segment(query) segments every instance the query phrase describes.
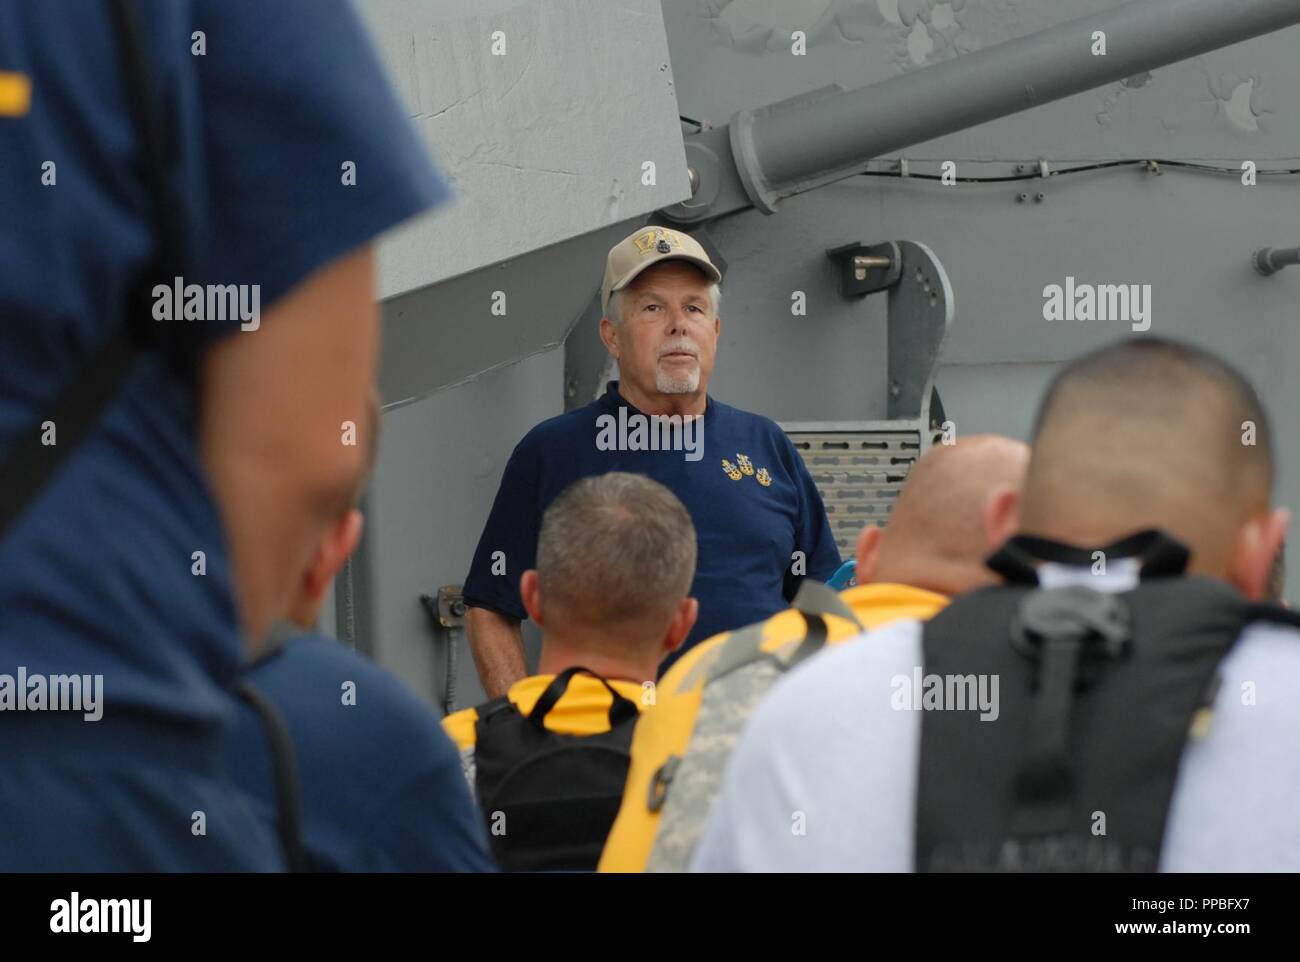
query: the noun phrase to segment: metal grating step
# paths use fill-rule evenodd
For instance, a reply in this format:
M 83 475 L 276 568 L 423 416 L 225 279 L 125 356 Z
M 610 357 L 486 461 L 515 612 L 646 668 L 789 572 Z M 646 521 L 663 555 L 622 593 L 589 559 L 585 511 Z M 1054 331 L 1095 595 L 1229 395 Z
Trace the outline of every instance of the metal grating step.
M 866 524 L 885 524 L 910 469 L 921 453 L 921 436 L 918 429 L 891 431 L 877 430 L 789 431 L 788 435 L 801 455 L 823 499 L 832 531 L 842 557 L 847 560 L 853 557 L 859 533 Z

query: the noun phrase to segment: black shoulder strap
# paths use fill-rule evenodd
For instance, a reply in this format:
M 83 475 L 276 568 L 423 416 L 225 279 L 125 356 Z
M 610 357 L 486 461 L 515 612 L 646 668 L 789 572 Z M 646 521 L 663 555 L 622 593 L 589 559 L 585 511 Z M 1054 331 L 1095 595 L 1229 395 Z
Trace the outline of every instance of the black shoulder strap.
M 572 677 L 579 672 L 590 675 L 602 683 L 610 693 L 612 700 L 609 712 L 610 729 L 615 729 L 625 722 L 637 718 L 640 712 L 635 704 L 617 692 L 607 680 L 590 670 L 580 666 L 573 666 L 557 674 L 539 698 L 528 716 L 529 721 L 538 729 L 544 728 L 545 717 L 563 696 Z
M 476 707 L 477 722 L 475 726 L 490 724 L 489 720 L 503 711 L 515 708 L 510 700 L 508 694 L 504 694 Z
M 853 611 L 835 591 L 820 583 L 805 578 L 792 603 L 792 610 L 797 610 L 805 622 L 805 634 L 797 644 L 784 647 L 773 653 L 764 653 L 763 646 L 768 621 L 763 621 L 733 631 L 713 656 L 702 659 L 684 679 L 678 689 L 679 693 L 696 685 L 700 672 L 705 675 L 705 684 L 709 685 L 738 669 L 762 659 L 774 662 L 785 672 L 821 649 L 829 636 L 829 627 L 824 616 L 834 615 L 852 623 L 861 631 L 866 630 Z
M 804 618 L 806 629 L 805 636 L 798 646 L 785 659 L 786 671 L 818 651 L 824 646 L 829 634 L 829 629 L 824 615 L 833 614 L 852 623 L 861 631 L 866 630 L 853 611 L 842 599 L 839 594 L 825 585 L 811 580 L 806 580 L 802 583 L 792 605 Z
M 181 276 L 186 259 L 184 218 L 168 181 L 164 129 L 136 10 L 129 0 L 111 0 L 110 11 L 126 83 L 126 93 L 144 162 L 144 175 L 151 199 L 156 249 L 153 261 L 132 288 L 126 308 L 126 321 L 121 329 L 83 359 L 75 375 L 66 383 L 50 408 L 20 433 L 13 448 L 0 461 L 0 538 L 86 438 L 127 377 L 140 351 L 151 346 L 164 351 L 177 365 L 183 375 L 192 378 L 194 359 L 197 355 L 197 329 L 188 322 L 159 326 L 148 326 L 150 294 L 155 282 Z M 57 427 L 57 444 L 42 444 L 43 424 L 49 420 Z
M 985 560 L 986 566 L 1003 577 L 1008 584 L 1038 585 L 1037 564 L 1041 562 L 1087 567 L 1093 563 L 1095 553 L 1099 552 L 1111 559 L 1136 558 L 1141 562 L 1140 575 L 1142 580 L 1176 576 L 1183 572 L 1190 557 L 1189 550 L 1166 532 L 1156 529 L 1144 529 L 1104 546 L 1094 548 L 1070 545 L 1031 535 L 1022 534 L 1010 538 Z
M 288 870 L 295 873 L 308 871 L 303 839 L 301 788 L 297 775 L 296 757 L 291 737 L 282 716 L 269 699 L 249 682 L 241 681 L 238 686 L 239 696 L 257 712 L 271 751 L 275 784 L 275 793 L 277 808 L 277 832 Z
M 1263 621 L 1300 628 L 1300 613 L 1293 609 L 1283 607 L 1277 604 L 1266 602 L 1257 602 L 1249 605 L 1247 609 L 1247 618 L 1248 622 Z

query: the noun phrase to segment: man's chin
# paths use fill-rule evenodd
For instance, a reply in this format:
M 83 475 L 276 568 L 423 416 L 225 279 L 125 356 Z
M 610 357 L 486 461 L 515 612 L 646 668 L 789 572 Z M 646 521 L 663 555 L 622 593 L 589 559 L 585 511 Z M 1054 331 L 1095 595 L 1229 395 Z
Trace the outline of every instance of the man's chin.
M 699 386 L 699 378 L 698 374 L 687 377 L 675 377 L 667 376 L 661 373 L 656 380 L 656 388 L 660 393 L 672 395 L 677 394 L 688 394 L 696 392 Z

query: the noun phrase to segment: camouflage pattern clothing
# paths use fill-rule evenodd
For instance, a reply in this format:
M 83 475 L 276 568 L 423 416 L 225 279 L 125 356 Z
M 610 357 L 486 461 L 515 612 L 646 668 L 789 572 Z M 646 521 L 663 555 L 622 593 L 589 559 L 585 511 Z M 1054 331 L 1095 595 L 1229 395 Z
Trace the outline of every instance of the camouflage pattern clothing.
M 823 614 L 834 614 L 862 627 L 852 610 L 831 590 L 815 582 L 804 582 L 792 606 L 806 618 L 807 630 L 803 639 L 792 642 L 771 653 L 762 650 L 763 625 L 755 625 L 735 633 L 694 670 L 707 673 L 701 705 L 685 756 L 670 758 L 650 790 L 660 793 L 660 822 L 646 870 L 650 872 L 685 872 L 703 830 L 711 807 L 718 794 L 728 758 L 735 747 L 746 722 L 769 689 L 790 667 L 819 650 L 828 637 Z M 693 685 L 696 679 L 689 676 L 682 685 Z

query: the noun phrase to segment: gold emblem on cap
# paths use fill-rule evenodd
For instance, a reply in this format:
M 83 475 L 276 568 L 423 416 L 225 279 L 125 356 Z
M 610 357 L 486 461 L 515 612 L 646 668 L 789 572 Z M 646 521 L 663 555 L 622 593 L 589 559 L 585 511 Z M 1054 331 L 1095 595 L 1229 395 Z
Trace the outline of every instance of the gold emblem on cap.
M 737 458 L 739 470 L 747 476 L 754 476 L 754 468 L 752 462 L 746 455 L 738 453 L 736 456 Z
M 660 253 L 668 253 L 674 248 L 681 248 L 680 240 L 675 236 L 669 234 L 664 230 L 656 228 L 647 231 L 635 237 L 633 243 L 641 254 L 645 255 L 656 251 Z
M 771 485 L 772 479 L 767 469 L 763 468 L 758 470 L 755 478 L 759 484 L 765 487 Z
M 720 461 L 724 472 L 734 481 L 739 481 L 742 476 L 741 471 L 724 458 Z

